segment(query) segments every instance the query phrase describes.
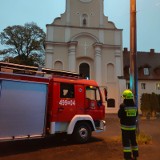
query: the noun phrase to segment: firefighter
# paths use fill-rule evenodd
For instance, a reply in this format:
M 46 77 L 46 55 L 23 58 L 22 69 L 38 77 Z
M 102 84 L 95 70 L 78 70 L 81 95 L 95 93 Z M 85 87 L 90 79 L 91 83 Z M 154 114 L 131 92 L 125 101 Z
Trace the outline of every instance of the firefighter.
M 138 111 L 136 106 L 135 106 L 133 93 L 129 90 L 125 90 L 123 93 L 122 98 L 123 96 L 123 102 L 120 106 L 118 113 L 118 117 L 120 118 L 121 129 L 122 133 L 122 141 L 123 147 L 124 159 L 127 160 L 137 160 L 138 154 L 138 146 L 136 140 L 136 126 Z

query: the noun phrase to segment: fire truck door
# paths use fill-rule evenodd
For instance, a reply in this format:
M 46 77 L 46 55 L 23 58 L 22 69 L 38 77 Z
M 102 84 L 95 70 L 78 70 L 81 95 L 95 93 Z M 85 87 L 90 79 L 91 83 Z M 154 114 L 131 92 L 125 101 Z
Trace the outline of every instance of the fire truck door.
M 75 89 L 73 84 L 67 83 L 61 83 L 59 84 L 60 94 L 57 94 L 58 104 L 58 119 L 56 119 L 60 122 L 67 122 L 71 120 L 74 116 L 76 114 L 76 110 L 75 93 Z
M 75 88 L 76 104 L 77 110 L 77 114 L 84 114 L 85 110 L 85 92 L 84 85 L 76 85 Z
M 97 87 L 91 86 L 87 86 L 86 89 L 86 100 L 88 107 L 86 110 L 86 113 L 90 115 L 95 119 L 101 119 L 104 115 L 104 106 L 102 105 L 101 94 L 100 96 L 100 91 Z

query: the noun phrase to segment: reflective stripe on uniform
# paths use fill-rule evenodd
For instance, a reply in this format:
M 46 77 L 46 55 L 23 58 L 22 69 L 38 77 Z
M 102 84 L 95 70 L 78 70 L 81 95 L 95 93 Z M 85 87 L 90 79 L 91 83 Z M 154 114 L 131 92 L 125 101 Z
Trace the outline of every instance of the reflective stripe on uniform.
M 136 130 L 136 125 L 129 126 L 123 125 L 121 125 L 121 129 L 126 130 Z
M 123 150 L 123 152 L 128 153 L 132 151 L 131 148 L 132 147 L 124 147 Z
M 129 117 L 135 117 L 137 112 L 137 108 L 135 107 L 125 107 L 126 116 Z
M 138 151 L 138 146 L 132 146 L 132 151 Z

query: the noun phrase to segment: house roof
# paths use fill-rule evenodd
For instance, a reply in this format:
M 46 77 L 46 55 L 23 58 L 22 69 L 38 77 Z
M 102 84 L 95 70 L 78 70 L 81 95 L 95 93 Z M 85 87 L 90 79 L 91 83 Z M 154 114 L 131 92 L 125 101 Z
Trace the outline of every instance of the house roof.
M 156 53 L 153 48 L 152 50 L 151 48 L 150 52 L 141 52 L 137 51 L 137 62 L 138 78 L 140 80 L 160 80 L 160 53 Z M 125 79 L 129 79 L 129 75 L 130 59 L 130 50 L 129 52 L 127 48 L 124 48 L 123 55 L 124 72 L 124 75 Z M 144 75 L 144 68 L 148 68 L 149 70 L 149 75 Z

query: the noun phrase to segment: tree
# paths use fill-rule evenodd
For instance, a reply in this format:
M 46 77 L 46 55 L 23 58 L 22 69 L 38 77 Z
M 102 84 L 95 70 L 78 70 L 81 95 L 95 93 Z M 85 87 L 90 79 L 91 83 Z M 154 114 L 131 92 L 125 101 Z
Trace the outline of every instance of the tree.
M 0 33 L 0 41 L 2 45 L 6 45 L 7 47 L 8 48 L 0 51 L 1 56 L 2 54 L 6 56 L 4 59 L 5 61 L 6 59 L 6 57 L 10 59 L 10 62 L 15 62 L 20 64 L 31 65 L 43 65 L 44 63 L 44 44 L 46 35 L 43 30 L 34 23 L 33 22 L 31 23 L 27 23 L 23 26 L 19 25 L 9 26 L 3 30 L 4 31 Z

